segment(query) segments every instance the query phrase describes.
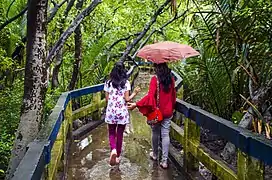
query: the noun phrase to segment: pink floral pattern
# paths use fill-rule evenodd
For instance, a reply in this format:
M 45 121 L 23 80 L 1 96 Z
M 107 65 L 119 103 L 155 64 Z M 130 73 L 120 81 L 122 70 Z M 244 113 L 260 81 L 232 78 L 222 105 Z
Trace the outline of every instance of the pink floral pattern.
M 107 82 L 105 83 L 104 87 L 104 91 L 108 92 L 109 94 L 109 98 L 107 107 L 106 111 L 105 122 L 109 124 L 128 124 L 129 122 L 129 114 L 124 97 L 125 92 L 131 90 L 131 87 L 129 81 L 127 81 L 124 89 L 117 89 L 113 88 L 112 84 Z

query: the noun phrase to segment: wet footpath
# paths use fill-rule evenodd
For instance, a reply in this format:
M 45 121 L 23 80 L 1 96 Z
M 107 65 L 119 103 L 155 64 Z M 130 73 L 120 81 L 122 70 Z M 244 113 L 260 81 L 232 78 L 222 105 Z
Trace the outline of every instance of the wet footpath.
M 122 158 L 119 166 L 111 166 L 108 164 L 110 151 L 108 141 L 107 125 L 104 124 L 94 130 L 82 140 L 74 143 L 71 148 L 72 153 L 70 154 L 69 161 L 68 179 L 71 180 L 140 180 L 182 180 L 184 179 L 171 162 L 167 170 L 162 169 L 157 162 L 152 161 L 149 157 L 149 153 L 151 150 L 151 131 L 150 126 L 146 125 L 145 118 L 136 110 L 131 111 L 131 123 L 126 130 L 124 137 Z M 146 91 L 144 89 L 136 98 L 138 99 L 143 96 Z

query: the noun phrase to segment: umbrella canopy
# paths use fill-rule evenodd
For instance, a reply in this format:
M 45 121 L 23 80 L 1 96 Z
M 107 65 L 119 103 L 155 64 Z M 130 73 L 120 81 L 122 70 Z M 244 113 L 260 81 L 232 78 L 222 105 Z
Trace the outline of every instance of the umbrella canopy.
M 137 56 L 141 58 L 146 59 L 154 63 L 158 64 L 160 63 L 171 62 L 199 55 L 199 52 L 198 52 L 194 49 L 188 45 L 180 44 L 175 42 L 165 41 L 166 42 L 161 42 L 149 45 L 144 46 L 138 53 Z

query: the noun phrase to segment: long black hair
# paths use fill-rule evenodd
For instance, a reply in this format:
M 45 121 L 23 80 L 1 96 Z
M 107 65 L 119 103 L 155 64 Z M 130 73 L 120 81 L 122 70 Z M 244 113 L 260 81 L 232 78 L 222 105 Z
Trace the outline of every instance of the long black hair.
M 154 64 L 155 72 L 158 78 L 160 85 L 161 83 L 163 87 L 163 91 L 167 93 L 170 89 L 173 82 L 172 80 L 171 69 L 169 68 L 168 67 L 166 63 L 163 63 L 159 64 Z
M 109 79 L 108 83 L 112 83 L 112 86 L 117 89 L 121 88 L 124 89 L 125 87 L 125 86 L 127 79 L 127 72 L 123 63 L 121 62 L 116 62 L 110 74 L 110 81 Z

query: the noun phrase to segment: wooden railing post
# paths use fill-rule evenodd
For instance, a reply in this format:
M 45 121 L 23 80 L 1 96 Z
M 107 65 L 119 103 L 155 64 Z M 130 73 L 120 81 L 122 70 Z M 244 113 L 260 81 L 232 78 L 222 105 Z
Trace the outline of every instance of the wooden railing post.
M 93 97 L 92 104 L 96 107 L 94 108 L 98 110 L 96 111 L 92 114 L 92 119 L 95 120 L 101 120 L 101 110 L 100 106 L 101 102 L 101 92 L 97 92 L 97 93 L 93 95 Z
M 247 155 L 239 150 L 238 151 L 238 158 L 237 162 L 238 174 L 238 179 L 241 180 L 264 180 L 264 167 L 263 163 L 256 159 Z
M 172 119 L 173 122 L 179 126 L 183 125 L 182 124 L 182 122 L 183 118 L 181 113 L 177 111 L 176 111 Z
M 175 115 L 173 119 L 173 120 L 176 124 L 180 126 L 182 124 L 182 120 L 184 119 L 181 114 L 180 112 L 176 111 Z M 177 91 L 176 95 L 178 99 L 183 99 L 183 88 L 179 88 Z
M 200 144 L 200 128 L 191 120 L 187 118 L 185 119 L 184 134 L 184 156 L 184 163 L 185 171 L 187 172 L 194 171 L 198 170 L 199 166 L 199 161 L 189 152 L 193 150 L 191 145 L 191 148 L 190 145 L 192 143 L 197 146 Z
M 70 100 L 65 110 L 64 115 L 64 117 L 67 124 L 68 122 L 68 126 L 66 130 L 69 131 L 67 130 L 71 131 L 69 133 L 72 133 L 73 127 L 72 111 L 72 101 Z M 67 133 L 69 132 L 65 132 Z
M 70 100 L 64 112 L 64 123 L 63 121 L 64 127 L 64 132 L 65 136 L 63 142 L 64 142 L 63 149 L 64 147 L 63 154 L 63 167 L 64 179 L 67 179 L 68 173 L 68 158 L 69 154 L 68 150 L 70 145 L 70 142 L 73 141 L 72 130 L 73 132 L 73 126 L 72 109 L 72 100 Z M 68 140 L 68 143 L 67 141 L 67 138 L 71 138 Z
M 55 179 L 58 169 L 62 169 L 62 171 L 65 167 L 66 166 L 65 157 L 68 156 L 66 150 L 65 152 L 66 138 L 68 133 L 72 133 L 72 105 L 70 100 L 64 112 L 64 120 L 61 124 L 61 126 L 57 135 L 56 141 L 54 143 L 51 152 L 51 158 L 50 162 L 47 167 L 47 173 L 48 173 L 46 178 L 47 180 L 51 180 Z M 67 131 L 71 130 L 70 131 L 70 132 Z

